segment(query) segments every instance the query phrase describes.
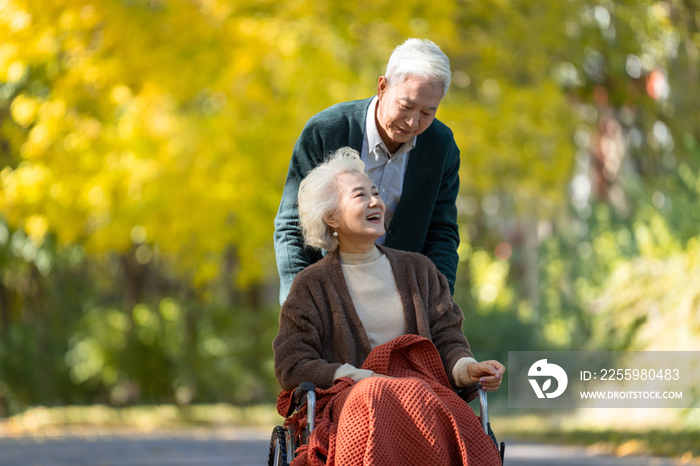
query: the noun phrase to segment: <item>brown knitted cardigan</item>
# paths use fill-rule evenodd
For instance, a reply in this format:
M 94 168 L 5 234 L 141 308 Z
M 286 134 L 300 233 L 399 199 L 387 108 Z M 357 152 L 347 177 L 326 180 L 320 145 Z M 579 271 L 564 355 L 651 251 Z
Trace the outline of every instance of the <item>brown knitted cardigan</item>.
M 275 373 L 283 390 L 291 390 L 303 382 L 313 382 L 320 388 L 330 388 L 335 371 L 345 362 L 360 368 L 371 350 L 368 338 L 351 299 L 341 267 L 339 251 L 335 250 L 323 259 L 300 272 L 293 281 L 290 293 L 281 310 L 279 332 L 273 343 Z M 430 259 L 420 254 L 378 246 L 390 262 L 404 311 L 406 324 L 405 333 L 418 335 L 431 340 L 437 348 L 449 379 L 453 386 L 452 368 L 461 357 L 473 357 L 468 343 L 462 331 L 463 313 L 452 298 L 446 278 L 436 268 Z

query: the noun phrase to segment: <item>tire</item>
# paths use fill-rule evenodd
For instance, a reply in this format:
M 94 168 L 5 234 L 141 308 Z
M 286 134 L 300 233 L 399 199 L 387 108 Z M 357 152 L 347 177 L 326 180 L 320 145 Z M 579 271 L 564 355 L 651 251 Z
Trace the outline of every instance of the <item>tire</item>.
M 281 426 L 276 426 L 273 430 L 271 438 L 269 451 L 268 466 L 288 466 L 287 457 L 287 453 L 286 430 Z

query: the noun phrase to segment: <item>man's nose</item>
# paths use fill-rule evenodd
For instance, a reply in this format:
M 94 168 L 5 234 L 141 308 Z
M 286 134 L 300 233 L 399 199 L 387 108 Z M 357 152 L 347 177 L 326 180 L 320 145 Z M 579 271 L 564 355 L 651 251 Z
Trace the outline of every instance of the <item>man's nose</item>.
M 405 121 L 409 127 L 417 127 L 419 124 L 420 119 L 418 115 L 414 113 L 412 113 L 407 116 Z

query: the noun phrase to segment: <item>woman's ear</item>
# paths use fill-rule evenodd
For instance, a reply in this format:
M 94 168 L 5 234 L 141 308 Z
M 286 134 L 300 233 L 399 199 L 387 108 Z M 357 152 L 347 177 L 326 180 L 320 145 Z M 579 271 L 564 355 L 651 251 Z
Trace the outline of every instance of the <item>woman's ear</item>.
M 335 218 L 335 214 L 327 214 L 323 219 L 324 221 L 329 227 L 334 228 L 338 228 L 339 224 Z

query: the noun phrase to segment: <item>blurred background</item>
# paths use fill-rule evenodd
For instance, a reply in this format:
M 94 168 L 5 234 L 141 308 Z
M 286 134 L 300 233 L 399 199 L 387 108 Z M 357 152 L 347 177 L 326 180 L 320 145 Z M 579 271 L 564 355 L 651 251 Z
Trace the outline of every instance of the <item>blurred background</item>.
M 294 142 L 309 117 L 334 103 L 372 96 L 392 49 L 409 37 L 430 38 L 452 59 L 453 83 L 437 114 L 453 131 L 462 154 L 459 214 L 462 241 L 455 298 L 466 314 L 465 331 L 478 357 L 506 360 L 508 350 L 700 350 L 700 1 L 469 0 L 397 1 L 139 0 L 0 0 L 0 417 L 13 416 L 30 406 L 105 405 L 116 407 L 149 404 L 183 406 L 217 403 L 245 406 L 274 402 L 279 389 L 273 372 L 271 342 L 277 332 L 278 286 L 272 239 L 273 224 Z M 688 409 L 675 415 L 700 422 L 700 416 Z

